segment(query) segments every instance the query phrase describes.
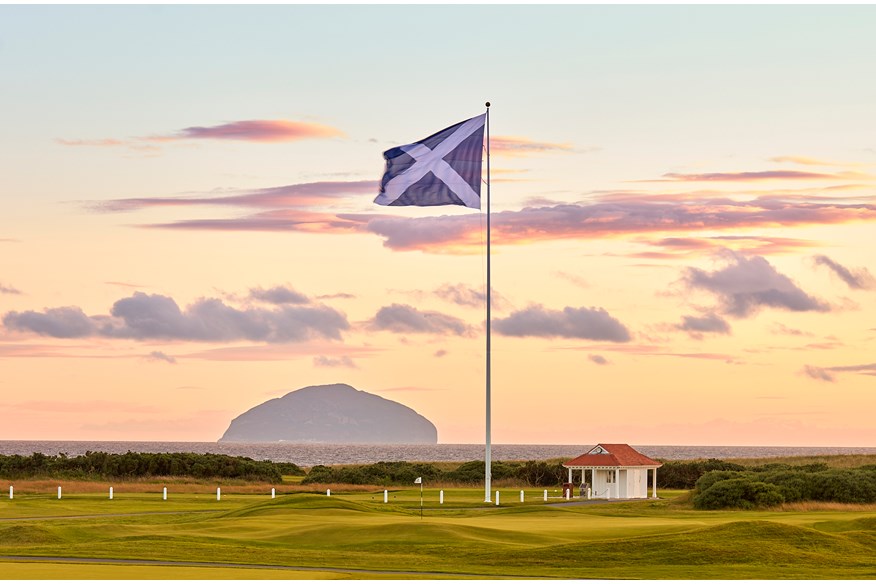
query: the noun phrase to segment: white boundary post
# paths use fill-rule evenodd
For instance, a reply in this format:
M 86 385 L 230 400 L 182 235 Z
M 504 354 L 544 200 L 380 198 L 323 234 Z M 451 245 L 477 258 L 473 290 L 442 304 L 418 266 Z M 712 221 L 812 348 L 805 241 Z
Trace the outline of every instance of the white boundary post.
M 272 487 L 271 492 L 271 498 L 274 499 L 275 497 L 275 488 Z
M 113 494 L 114 496 L 113 488 L 111 485 L 109 488 L 109 499 L 112 500 L 113 500 Z
M 442 490 L 440 490 L 439 495 L 439 504 L 443 505 L 444 501 L 444 491 Z
M 62 487 L 60 486 L 58 486 L 57 491 L 57 498 L 60 500 L 62 497 Z
M 217 501 L 220 501 L 221 499 L 221 487 L 217 487 L 216 493 L 216 497 Z
M 331 490 L 329 489 L 327 489 L 326 494 L 326 496 L 330 497 L 331 495 Z
M 14 498 L 14 490 L 12 485 L 10 485 L 9 490 L 9 498 L 12 499 Z
M 521 490 L 520 493 L 520 502 L 523 503 L 524 501 L 524 490 Z
M 385 489 L 383 495 L 383 501 L 385 504 L 388 503 L 388 491 L 389 490 Z
M 543 493 L 543 496 L 545 503 L 548 499 L 548 491 L 545 489 Z
M 167 500 L 167 487 L 164 487 L 163 490 L 163 500 Z
M 499 493 L 498 489 L 495 493 L 495 502 L 496 506 L 499 506 L 500 503 L 499 498 Z

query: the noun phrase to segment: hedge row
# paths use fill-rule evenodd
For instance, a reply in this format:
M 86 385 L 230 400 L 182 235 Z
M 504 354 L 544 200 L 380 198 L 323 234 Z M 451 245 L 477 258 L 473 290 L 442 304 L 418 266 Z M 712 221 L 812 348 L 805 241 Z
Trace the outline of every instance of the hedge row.
M 311 468 L 302 484 L 324 483 L 345 484 L 363 484 L 387 486 L 400 485 L 410 485 L 418 477 L 422 477 L 425 482 L 435 482 L 469 484 L 483 484 L 485 469 L 485 461 L 471 461 L 462 464 L 454 470 L 444 471 L 430 463 L 380 462 L 374 464 L 340 467 L 331 467 L 319 465 Z M 568 471 L 558 463 L 549 463 L 540 461 L 514 462 L 494 461 L 491 465 L 491 480 L 514 479 L 527 486 L 556 486 L 562 483 Z
M 52 456 L 36 453 L 30 456 L 14 455 L 0 455 L 0 476 L 10 479 L 47 477 L 73 479 L 121 479 L 175 476 L 203 479 L 217 478 L 275 482 L 281 482 L 283 474 L 305 474 L 297 465 L 290 463 L 275 463 L 268 461 L 256 461 L 251 458 L 214 454 L 178 453 L 137 453 L 113 454 L 89 451 L 83 455 L 72 457 L 62 454 Z
M 876 503 L 876 467 L 868 466 L 855 469 L 830 469 L 821 464 L 802 467 L 791 467 L 787 465 L 769 465 L 744 471 L 714 471 L 704 474 L 697 482 L 693 501 L 696 508 L 705 509 L 768 507 L 786 502 L 815 501 L 846 503 Z

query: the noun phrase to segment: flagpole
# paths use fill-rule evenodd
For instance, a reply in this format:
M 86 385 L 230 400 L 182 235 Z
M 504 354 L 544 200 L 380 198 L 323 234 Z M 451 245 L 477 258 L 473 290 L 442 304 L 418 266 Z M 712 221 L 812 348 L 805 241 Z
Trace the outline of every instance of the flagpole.
M 490 216 L 490 153 L 489 114 L 490 102 L 486 102 L 486 140 L 487 162 L 487 185 L 486 203 L 487 209 L 486 266 L 486 368 L 486 423 L 485 460 L 485 502 L 491 502 L 491 289 L 490 266 L 491 255 Z

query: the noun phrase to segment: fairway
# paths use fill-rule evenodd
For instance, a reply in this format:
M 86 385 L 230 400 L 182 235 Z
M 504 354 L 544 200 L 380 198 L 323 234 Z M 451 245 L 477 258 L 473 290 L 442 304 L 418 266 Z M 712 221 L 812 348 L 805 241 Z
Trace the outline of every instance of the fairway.
M 483 492 L 476 489 L 445 489 L 445 504 L 439 505 L 437 488 L 424 491 L 422 517 L 419 489 L 390 490 L 383 504 L 383 490 L 371 493 L 295 494 L 278 496 L 242 494 L 224 496 L 221 501 L 203 494 L 169 496 L 167 502 L 154 493 L 129 494 L 111 501 L 98 494 L 69 495 L 60 500 L 35 495 L 0 500 L 0 554 L 4 579 L 119 579 L 452 578 L 766 578 L 873 578 L 876 574 L 876 511 L 694 511 L 685 503 L 686 493 L 666 491 L 662 499 L 594 504 L 569 504 L 558 497 L 543 501 L 543 490 L 526 491 L 523 504 L 517 490 L 502 490 L 499 506 L 483 503 Z M 90 563 L 69 563 L 74 557 Z

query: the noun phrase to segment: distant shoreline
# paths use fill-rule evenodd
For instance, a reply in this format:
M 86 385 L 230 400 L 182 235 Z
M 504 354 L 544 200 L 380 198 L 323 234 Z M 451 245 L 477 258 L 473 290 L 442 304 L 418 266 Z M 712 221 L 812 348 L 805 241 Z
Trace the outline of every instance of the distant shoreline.
M 126 452 L 185 452 L 226 454 L 276 462 L 292 462 L 304 467 L 311 467 L 318 464 L 366 464 L 384 461 L 431 462 L 461 462 L 484 459 L 484 444 L 384 445 L 264 443 L 187 442 L 114 441 L 24 441 L 0 440 L 0 454 L 28 455 L 38 452 L 48 455 L 64 454 L 74 456 L 90 451 L 122 454 Z M 830 455 L 876 454 L 876 447 L 787 447 L 765 446 L 699 446 L 631 445 L 649 457 L 667 460 L 763 458 Z M 492 444 L 492 460 L 546 460 L 576 456 L 591 448 L 594 444 L 564 445 Z

